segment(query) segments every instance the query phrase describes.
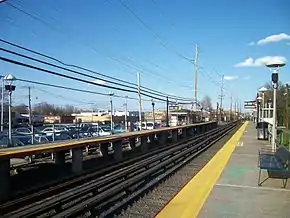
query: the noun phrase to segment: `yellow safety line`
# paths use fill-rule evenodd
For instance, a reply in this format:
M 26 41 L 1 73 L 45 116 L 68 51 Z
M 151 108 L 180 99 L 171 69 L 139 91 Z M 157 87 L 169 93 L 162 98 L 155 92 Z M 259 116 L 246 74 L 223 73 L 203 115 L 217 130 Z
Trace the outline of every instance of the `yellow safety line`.
M 32 151 L 39 152 L 43 152 L 48 151 L 59 148 L 70 147 L 70 146 L 86 144 L 93 143 L 100 143 L 106 141 L 108 141 L 119 138 L 124 138 L 128 137 L 137 136 L 147 135 L 151 133 L 155 133 L 162 132 L 168 130 L 180 129 L 183 128 L 196 126 L 213 123 L 215 122 L 209 122 L 199 123 L 182 126 L 169 127 L 160 129 L 140 131 L 136 132 L 130 132 L 116 135 L 108 137 L 93 139 L 75 141 L 62 143 L 54 144 L 37 145 L 34 147 L 27 148 L 23 147 L 19 147 L 18 149 L 1 149 L 0 157 L 2 156 L 13 155 L 17 155 L 17 154 L 21 155 L 21 153 L 34 152 Z
M 236 146 L 243 134 L 248 124 L 247 120 L 223 147 L 206 165 L 176 196 L 157 214 L 156 218 L 193 218 L 197 217 L 201 209 L 209 195 L 216 182 L 221 174 L 229 159 Z

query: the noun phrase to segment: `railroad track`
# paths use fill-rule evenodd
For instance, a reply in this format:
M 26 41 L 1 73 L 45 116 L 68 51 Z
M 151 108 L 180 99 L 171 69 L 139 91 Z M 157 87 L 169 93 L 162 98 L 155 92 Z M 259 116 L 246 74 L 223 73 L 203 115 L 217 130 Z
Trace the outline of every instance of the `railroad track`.
M 116 213 L 122 208 L 130 203 L 141 194 L 153 187 L 206 149 L 235 128 L 237 123 L 225 125 L 195 137 L 191 140 L 185 143 L 179 143 L 169 146 L 160 149 L 127 161 L 116 166 L 109 167 L 100 172 L 94 172 L 57 185 L 6 203 L 0 206 L 0 210 L 4 217 L 91 217 L 106 217 Z

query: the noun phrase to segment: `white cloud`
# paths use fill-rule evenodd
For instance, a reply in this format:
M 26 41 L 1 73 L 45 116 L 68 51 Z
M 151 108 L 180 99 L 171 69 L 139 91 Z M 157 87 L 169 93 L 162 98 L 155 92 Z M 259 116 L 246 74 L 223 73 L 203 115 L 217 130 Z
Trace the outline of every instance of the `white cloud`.
M 253 44 L 261 45 L 265 45 L 265 44 L 278 42 L 286 40 L 290 40 L 290 35 L 289 35 L 285 33 L 281 33 L 279 34 L 274 34 L 266 37 L 260 40 L 256 43 L 255 42 L 251 42 L 247 45 L 255 45 Z
M 248 80 L 251 79 L 251 76 L 247 76 L 242 79 Z
M 224 76 L 224 79 L 230 81 L 230 80 L 234 80 L 238 78 L 238 76 Z
M 279 62 L 287 62 L 287 59 L 285 57 L 281 56 L 266 56 L 258 58 L 255 61 L 252 57 L 248 58 L 242 62 L 238 63 L 233 66 L 237 67 L 259 67 L 264 66 L 268 63 Z
M 106 84 L 106 82 L 102 80 L 93 80 L 92 82 L 97 84 L 104 85 Z

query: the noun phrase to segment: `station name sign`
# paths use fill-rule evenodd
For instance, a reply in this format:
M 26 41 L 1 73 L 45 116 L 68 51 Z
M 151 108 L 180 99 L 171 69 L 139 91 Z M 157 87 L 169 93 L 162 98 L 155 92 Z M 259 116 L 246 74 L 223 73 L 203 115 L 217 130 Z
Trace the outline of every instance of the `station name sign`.
M 256 108 L 256 101 L 254 100 L 250 101 L 244 101 L 244 109 L 252 109 Z

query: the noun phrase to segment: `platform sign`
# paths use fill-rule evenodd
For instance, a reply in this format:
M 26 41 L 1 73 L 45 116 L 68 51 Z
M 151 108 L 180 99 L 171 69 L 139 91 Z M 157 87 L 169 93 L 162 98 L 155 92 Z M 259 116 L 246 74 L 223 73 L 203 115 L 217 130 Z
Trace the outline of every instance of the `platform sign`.
M 252 109 L 256 108 L 256 101 L 254 100 L 252 101 L 244 101 L 244 109 Z

